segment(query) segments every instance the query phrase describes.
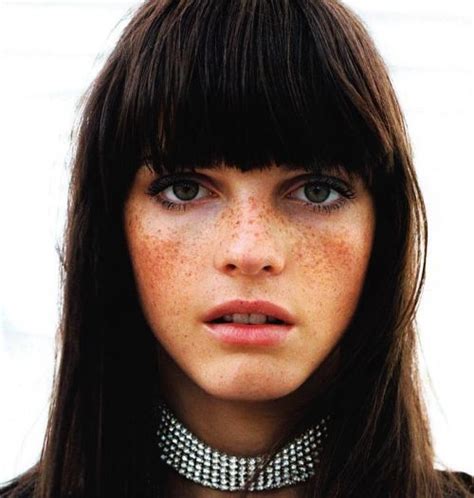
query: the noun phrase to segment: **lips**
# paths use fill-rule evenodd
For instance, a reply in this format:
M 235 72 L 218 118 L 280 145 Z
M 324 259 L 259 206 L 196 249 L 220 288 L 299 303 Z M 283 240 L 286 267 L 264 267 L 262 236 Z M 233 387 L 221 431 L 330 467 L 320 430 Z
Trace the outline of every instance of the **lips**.
M 235 313 L 247 314 L 254 313 L 262 314 L 273 317 L 284 322 L 284 325 L 295 325 L 295 318 L 284 308 L 268 301 L 255 301 L 233 300 L 221 304 L 208 311 L 203 318 L 204 322 L 209 323 L 221 318 L 225 315 L 231 315 Z

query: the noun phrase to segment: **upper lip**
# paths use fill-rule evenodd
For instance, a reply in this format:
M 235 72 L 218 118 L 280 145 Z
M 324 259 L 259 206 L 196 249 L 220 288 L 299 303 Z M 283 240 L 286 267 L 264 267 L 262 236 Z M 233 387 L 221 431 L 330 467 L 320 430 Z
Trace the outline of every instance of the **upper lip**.
M 246 313 L 257 313 L 272 316 L 292 326 L 295 322 L 294 317 L 286 310 L 282 307 L 268 301 L 259 300 L 255 301 L 246 301 L 237 299 L 220 304 L 210 310 L 205 314 L 204 319 L 205 322 L 210 322 L 226 315 L 237 313 L 245 314 Z

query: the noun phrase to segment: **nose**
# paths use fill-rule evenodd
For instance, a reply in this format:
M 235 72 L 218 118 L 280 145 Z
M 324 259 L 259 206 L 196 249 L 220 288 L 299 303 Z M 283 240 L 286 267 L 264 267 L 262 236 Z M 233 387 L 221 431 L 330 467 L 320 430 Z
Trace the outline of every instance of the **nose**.
M 215 253 L 214 264 L 217 270 L 232 276 L 241 275 L 251 276 L 264 275 L 276 275 L 282 272 L 285 265 L 285 239 L 283 230 L 277 226 L 270 216 L 264 213 L 261 206 L 259 207 L 257 202 L 251 202 L 238 209 L 234 209 L 220 225 L 218 248 Z

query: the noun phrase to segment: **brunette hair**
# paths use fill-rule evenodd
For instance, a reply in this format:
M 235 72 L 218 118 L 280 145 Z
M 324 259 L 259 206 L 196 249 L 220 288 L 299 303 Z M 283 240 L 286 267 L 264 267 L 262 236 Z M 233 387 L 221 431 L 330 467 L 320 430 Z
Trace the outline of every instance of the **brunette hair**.
M 20 478 L 10 497 L 31 488 L 36 498 L 113 496 L 127 498 L 159 496 L 163 491 L 163 468 L 156 453 L 154 401 L 157 395 L 155 340 L 140 307 L 123 230 L 123 205 L 137 169 L 144 163 L 158 173 L 225 164 L 244 171 L 274 164 L 317 171 L 334 165 L 362 178 L 373 196 L 376 213 L 376 234 L 364 288 L 355 314 L 339 345 L 341 360 L 338 370 L 295 419 L 295 425 L 272 446 L 272 452 L 321 415 L 329 404 L 333 409 L 330 434 L 316 475 L 307 486 L 307 496 L 331 498 L 420 497 L 441 498 L 451 491 L 461 497 L 471 496 L 452 471 L 442 474 L 435 470 L 433 446 L 417 370 L 415 313 L 424 279 L 427 236 L 425 208 L 415 174 L 405 123 L 385 66 L 359 18 L 337 0 L 148 0 L 138 8 L 85 98 L 73 162 L 62 261 L 63 298 L 54 386 L 46 436 L 39 463 Z

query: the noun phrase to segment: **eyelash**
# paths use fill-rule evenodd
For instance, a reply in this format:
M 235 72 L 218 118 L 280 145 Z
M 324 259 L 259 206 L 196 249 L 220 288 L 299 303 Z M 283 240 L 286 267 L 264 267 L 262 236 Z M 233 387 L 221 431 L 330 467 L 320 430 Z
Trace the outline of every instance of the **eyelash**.
M 329 187 L 331 191 L 335 191 L 342 197 L 328 205 L 318 204 L 313 201 L 299 201 L 306 207 L 314 211 L 328 213 L 340 208 L 349 200 L 355 198 L 355 192 L 351 189 L 342 181 L 333 177 L 326 177 L 322 178 L 313 178 L 299 186 L 296 190 L 299 190 L 307 185 L 314 184 L 325 187 Z M 185 211 L 193 201 L 185 201 L 178 203 L 161 198 L 160 194 L 166 189 L 171 186 L 182 183 L 196 183 L 205 188 L 197 179 L 190 177 L 175 175 L 171 175 L 154 180 L 149 186 L 146 192 L 148 195 L 154 198 L 163 206 L 167 209 Z

